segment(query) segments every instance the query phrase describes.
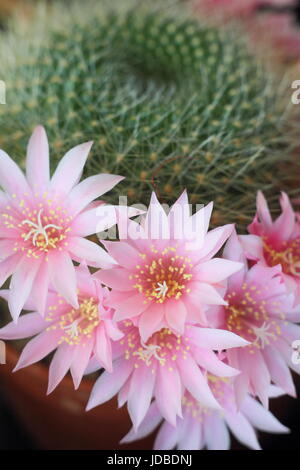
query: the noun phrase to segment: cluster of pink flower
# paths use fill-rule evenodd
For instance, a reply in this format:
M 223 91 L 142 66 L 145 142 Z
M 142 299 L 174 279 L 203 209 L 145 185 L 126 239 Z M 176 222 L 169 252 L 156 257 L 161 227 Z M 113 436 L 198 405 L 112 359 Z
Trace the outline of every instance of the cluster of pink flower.
M 290 0 L 191 0 L 195 10 L 201 14 L 209 15 L 216 20 L 223 24 L 229 21 L 236 20 L 240 21 L 250 37 L 252 43 L 254 47 L 267 45 L 273 49 L 282 61 L 286 62 L 291 60 L 299 63 L 300 59 L 300 23 L 298 26 L 293 16 L 293 7 L 296 14 L 296 1 Z
M 0 183 L 4 190 L 0 195 L 0 285 L 11 277 L 9 289 L 1 291 L 1 297 L 7 300 L 13 321 L 0 330 L 0 339 L 8 340 L 33 337 L 22 350 L 16 370 L 37 362 L 55 350 L 49 369 L 49 394 L 70 370 L 76 389 L 85 374 L 101 370 L 87 406 L 88 410 L 109 400 L 117 394 L 119 406 L 126 404 L 134 427 L 123 440 L 127 442 L 146 436 L 162 423 L 155 442 L 156 449 L 228 449 L 230 445 L 229 430 L 245 445 L 254 449 L 259 449 L 255 429 L 276 433 L 289 431 L 268 410 L 268 399 L 285 393 L 296 396 L 290 369 L 300 370 L 292 361 L 292 344 L 300 335 L 300 266 L 300 223 L 285 193 L 281 198 L 282 214 L 273 222 L 263 194 L 258 194 L 257 213 L 247 235 L 237 236 L 233 224 L 208 230 L 213 204 L 206 205 L 191 216 L 185 191 L 167 214 L 153 193 L 147 212 L 92 202 L 121 180 L 120 176 L 103 174 L 90 177 L 78 183 L 92 143 L 80 144 L 65 155 L 50 180 L 48 143 L 44 129 L 40 125 L 34 132 L 27 148 L 27 178 L 5 152 L 0 151 Z M 102 241 L 105 249 L 85 238 L 118 223 L 119 241 Z M 226 241 L 223 257 L 216 257 Z M 139 222 L 129 218 L 139 214 Z M 19 316 L 22 309 L 30 311 Z M 100 217 L 104 209 L 107 217 Z

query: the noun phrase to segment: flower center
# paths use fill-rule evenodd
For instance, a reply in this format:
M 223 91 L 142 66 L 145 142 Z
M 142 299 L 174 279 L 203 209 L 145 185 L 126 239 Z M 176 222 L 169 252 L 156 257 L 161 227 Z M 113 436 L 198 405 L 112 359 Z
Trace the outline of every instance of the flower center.
M 172 298 L 178 300 L 185 292 L 189 292 L 188 284 L 192 277 L 191 271 L 193 267 L 192 260 L 188 257 L 182 256 L 178 254 L 176 248 L 171 245 L 160 252 L 152 246 L 151 248 L 152 256 L 139 253 L 144 262 L 135 266 L 136 273 L 129 278 L 135 281 L 134 287 L 149 300 L 158 303 L 163 303 L 168 299 Z
M 255 334 L 255 338 L 254 343 L 260 343 L 262 349 L 263 348 L 271 343 L 269 339 L 273 339 L 276 337 L 273 332 L 270 331 L 271 325 L 265 322 L 260 326 L 258 327 L 252 326 L 253 333 Z
M 224 308 L 227 314 L 226 319 L 227 329 L 234 332 L 242 337 L 252 343 L 250 349 L 256 348 L 261 349 L 273 342 L 282 333 L 278 322 L 270 317 L 269 312 L 270 311 L 284 319 L 284 314 L 281 310 L 281 304 L 279 301 L 272 299 L 265 300 L 261 298 L 262 290 L 255 285 L 249 285 L 244 283 L 242 287 L 242 294 L 238 294 L 234 292 L 229 293 L 226 298 L 228 305 Z
M 61 249 L 62 245 L 67 245 L 67 238 L 72 220 L 57 199 L 50 199 L 47 192 L 42 194 L 38 193 L 34 194 L 34 201 L 31 195 L 25 194 L 19 197 L 13 193 L 11 204 L 6 206 L 5 211 L 1 213 L 1 218 L 0 223 L 7 229 L 15 233 L 14 252 L 21 252 L 30 257 L 38 258 L 49 251 L 55 249 Z
M 161 350 L 161 346 L 153 344 L 148 345 L 142 342 L 141 343 L 141 348 L 139 348 L 139 350 L 134 352 L 134 355 L 138 356 L 141 360 L 145 361 L 145 362 L 148 367 L 151 363 L 151 359 L 153 358 L 157 359 L 160 363 L 160 364 L 164 364 L 165 360 L 157 353 Z
M 179 357 L 187 358 L 186 357 L 190 348 L 187 337 L 178 336 L 171 332 L 168 328 L 164 328 L 153 334 L 151 338 L 145 343 L 141 341 L 138 329 L 132 326 L 132 323 L 129 321 L 125 323 L 125 332 L 128 327 L 127 333 L 120 342 L 125 348 L 125 359 L 134 361 L 135 368 L 142 366 L 140 365 L 153 366 L 157 361 L 160 366 L 167 366 L 172 369 L 173 362 Z
M 281 264 L 283 272 L 293 276 L 300 277 L 300 238 L 295 238 L 292 242 L 286 243 L 282 250 L 278 250 L 274 249 L 270 244 L 265 241 L 264 244 L 264 255 L 267 262 L 269 266 L 275 266 Z
M 62 335 L 59 341 L 59 344 L 65 342 L 71 345 L 76 345 L 80 343 L 85 339 L 91 337 L 94 330 L 99 324 L 101 320 L 99 314 L 98 305 L 94 298 L 87 298 L 80 301 L 79 309 L 73 309 L 64 314 L 59 317 L 58 321 L 49 327 L 48 330 L 53 329 L 59 329 L 62 331 Z M 46 320 L 49 321 L 54 321 L 51 313 Z M 55 306 L 48 310 L 56 310 Z
M 45 251 L 49 248 L 56 248 L 57 242 L 61 240 L 58 233 L 63 229 L 60 226 L 50 223 L 43 225 L 42 218 L 43 209 L 40 209 L 39 213 L 38 211 L 36 222 L 32 220 L 27 219 L 22 221 L 22 225 L 26 225 L 28 228 L 28 232 L 21 235 L 25 242 L 31 239 L 33 246 L 37 247 Z

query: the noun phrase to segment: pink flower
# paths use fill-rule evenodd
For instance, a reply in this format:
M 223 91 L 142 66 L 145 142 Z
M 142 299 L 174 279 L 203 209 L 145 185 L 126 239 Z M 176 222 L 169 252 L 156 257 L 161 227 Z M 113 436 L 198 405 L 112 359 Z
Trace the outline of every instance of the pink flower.
M 299 29 L 293 20 L 292 14 L 275 14 L 265 13 L 260 15 L 253 15 L 252 20 L 248 24 L 248 29 L 250 34 L 250 38 L 253 43 L 254 49 L 261 44 L 264 44 L 269 46 L 283 63 L 287 63 L 290 61 L 299 61 L 300 57 L 300 33 Z
M 248 258 L 257 261 L 262 265 L 272 267 L 280 264 L 285 282 L 289 290 L 295 294 L 295 299 L 296 303 L 300 303 L 300 225 L 296 215 L 286 194 L 282 193 L 280 200 L 282 210 L 282 214 L 273 222 L 266 200 L 260 191 L 257 196 L 257 212 L 255 217 L 248 229 L 251 235 L 241 236 L 240 239 Z
M 111 340 L 120 340 L 122 334 L 112 320 L 112 311 L 103 305 L 109 291 L 102 287 L 99 281 L 91 275 L 85 264 L 75 268 L 78 293 L 78 309 L 74 307 L 64 300 L 62 296 L 54 291 L 49 291 L 46 300 L 46 315 L 44 319 L 36 312 L 21 315 L 17 325 L 13 321 L 0 330 L 0 337 L 6 340 L 26 338 L 36 336 L 27 343 L 23 350 L 16 366 L 15 370 L 28 366 L 42 359 L 55 350 L 56 351 L 50 364 L 48 394 L 56 387 L 70 369 L 73 379 L 75 388 L 78 388 L 86 368 L 91 358 L 95 358 L 101 366 L 110 371 L 112 370 L 112 363 Z M 30 310 L 34 307 L 28 300 L 25 305 L 26 309 Z M 9 295 L 8 291 L 1 291 L 1 296 L 6 299 Z
M 171 330 L 164 328 L 156 332 L 146 343 L 141 339 L 138 328 L 129 321 L 124 321 L 120 327 L 125 337 L 113 345 L 114 362 L 112 374 L 104 372 L 98 379 L 93 388 L 87 408 L 87 411 L 105 402 L 118 393 L 119 407 L 127 402 L 128 410 L 135 428 L 140 425 L 149 408 L 153 396 L 156 400 L 157 405 L 163 417 L 174 426 L 176 422 L 176 416 L 181 416 L 181 401 L 184 390 L 189 391 L 193 397 L 206 406 L 216 409 L 220 408 L 209 387 L 203 370 L 207 370 L 219 376 L 234 376 L 239 372 L 219 360 L 214 351 L 228 348 L 246 346 L 247 342 L 233 333 L 216 329 L 202 328 L 191 325 L 187 325 L 182 335 L 176 335 Z
M 262 431 L 274 433 L 286 433 L 290 430 L 284 426 L 268 411 L 254 399 L 249 396 L 246 397 L 239 411 L 235 405 L 233 384 L 227 379 L 210 376 L 209 382 L 215 396 L 222 406 L 222 410 L 216 410 L 205 407 L 187 392 L 182 399 L 182 418 L 177 418 L 175 427 L 163 420 L 156 402 L 153 403 L 137 432 L 133 429 L 122 439 L 121 443 L 128 443 L 145 437 L 162 424 L 155 440 L 154 450 L 169 450 L 175 448 L 182 450 L 200 450 L 204 448 L 211 450 L 227 450 L 231 447 L 229 429 L 237 440 L 244 445 L 255 450 L 261 449 L 256 434 L 255 429 Z M 270 390 L 270 395 L 277 396 L 281 394 L 273 386 Z
M 262 2 L 261 0 L 194 0 L 193 2 L 195 10 L 215 15 L 223 19 L 227 20 L 235 18 L 248 18 L 248 16 L 254 13 L 256 9 Z
M 101 174 L 90 177 L 78 184 L 86 160 L 92 143 L 88 142 L 74 147 L 61 160 L 51 180 L 49 174 L 49 156 L 47 136 L 43 127 L 38 126 L 33 133 L 27 149 L 26 178 L 17 165 L 4 151 L 0 150 L 0 184 L 5 192 L 0 191 L 0 246 L 1 250 L 0 275 L 0 286 L 12 275 L 8 300 L 9 306 L 13 319 L 17 319 L 27 299 L 32 298 L 39 312 L 43 314 L 45 307 L 45 302 L 50 280 L 53 285 L 73 307 L 78 308 L 75 271 L 72 261 L 86 260 L 88 264 L 104 267 L 114 264 L 112 258 L 98 245 L 84 238 L 96 232 L 99 207 L 89 206 L 92 201 L 111 189 L 123 178 L 116 175 Z M 99 224 L 98 231 L 103 230 Z M 112 220 L 112 226 L 116 220 Z
M 273 13 L 272 8 L 274 9 L 286 6 L 292 7 L 292 0 L 193 0 L 193 6 L 195 11 L 203 15 L 209 15 L 213 21 L 220 25 L 233 20 L 241 22 L 243 28 L 248 34 L 253 49 L 256 53 L 258 46 L 263 45 L 264 47 L 269 46 L 284 63 L 290 60 L 299 60 L 300 56 L 300 33 L 291 13 L 287 12 Z M 270 6 L 269 11 L 260 11 L 259 6 Z
M 233 349 L 228 352 L 229 364 L 242 372 L 235 382 L 239 404 L 247 392 L 257 395 L 266 407 L 268 403 L 268 389 L 271 381 L 282 388 L 290 395 L 295 396 L 295 390 L 289 366 L 300 373 L 300 368 L 291 363 L 292 351 L 291 343 L 296 339 L 300 339 L 300 327 L 292 322 L 300 321 L 300 309 L 293 308 L 294 300 L 293 295 L 288 293 L 283 281 L 280 265 L 271 268 L 256 264 L 249 269 L 243 251 L 236 234 L 233 234 L 224 251 L 224 256 L 229 259 L 243 261 L 245 269 L 229 278 L 227 293 L 225 297 L 229 305 L 214 310 L 216 326 L 232 331 L 244 338 L 252 344 L 242 349 Z
M 109 298 L 110 306 L 116 310 L 115 321 L 131 319 L 137 322 L 144 343 L 156 330 L 166 327 L 182 335 L 186 322 L 206 324 L 205 309 L 211 304 L 224 304 L 224 300 L 216 290 L 227 277 L 241 268 L 242 264 L 219 258 L 211 259 L 220 249 L 232 232 L 233 224 L 217 228 L 207 233 L 212 209 L 212 203 L 201 209 L 191 217 L 190 215 L 187 195 L 185 191 L 167 214 L 153 193 L 148 211 L 142 225 L 129 220 L 125 239 L 117 242 L 104 242 L 105 246 L 110 254 L 117 261 L 118 266 L 101 270 L 97 273 L 97 277 L 113 291 Z M 120 231 L 122 234 L 122 227 L 120 223 Z

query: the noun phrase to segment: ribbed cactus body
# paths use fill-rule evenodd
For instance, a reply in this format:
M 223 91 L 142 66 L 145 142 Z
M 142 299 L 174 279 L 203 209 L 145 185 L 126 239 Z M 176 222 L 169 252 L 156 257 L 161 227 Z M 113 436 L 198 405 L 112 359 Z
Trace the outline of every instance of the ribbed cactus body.
M 79 22 L 70 19 L 68 28 L 57 26 L 50 10 L 44 27 L 50 30 L 41 47 L 35 42 L 22 59 L 17 59 L 10 69 L 6 107 L 0 108 L 0 134 L 1 146 L 23 164 L 26 142 L 34 126 L 39 123 L 45 124 L 50 139 L 53 167 L 66 149 L 78 143 L 92 139 L 95 143 L 86 170 L 87 174 L 106 172 L 122 174 L 127 179 L 105 198 L 117 203 L 119 193 L 128 196 L 130 202 L 147 202 L 153 188 L 165 203 L 173 202 L 185 187 L 192 196 L 192 202 L 205 203 L 213 199 L 216 203 L 215 223 L 234 222 L 245 224 L 253 216 L 256 189 L 262 189 L 276 198 L 275 189 L 279 180 L 284 188 L 284 176 L 278 170 L 278 162 L 284 160 L 287 149 L 282 134 L 282 118 L 285 104 L 280 102 L 273 79 L 249 54 L 238 36 L 229 32 L 219 31 L 180 13 L 139 7 L 128 12 L 120 11 L 118 0 L 112 10 L 102 7 L 99 2 L 82 2 L 85 19 Z

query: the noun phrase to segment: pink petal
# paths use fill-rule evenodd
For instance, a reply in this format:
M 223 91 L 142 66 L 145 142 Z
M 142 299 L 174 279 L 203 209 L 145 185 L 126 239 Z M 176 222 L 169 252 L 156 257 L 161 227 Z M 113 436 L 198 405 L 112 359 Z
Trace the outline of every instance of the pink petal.
M 185 234 L 187 233 L 186 229 L 191 230 L 191 225 L 190 208 L 187 193 L 185 189 L 177 200 L 171 208 L 167 216 L 170 233 L 170 237 L 173 239 L 183 239 Z
M 209 386 L 200 369 L 194 360 L 190 356 L 187 360 L 179 359 L 178 358 L 177 362 L 180 372 L 181 380 L 183 384 L 186 388 L 193 396 L 197 400 L 204 406 L 215 409 L 219 409 L 221 408 L 219 404 L 216 400 L 211 391 Z
M 274 298 L 274 296 L 279 297 L 277 296 L 281 294 L 286 295 L 286 289 L 282 280 L 282 275 L 281 277 L 282 270 L 281 265 L 279 265 L 272 267 L 265 266 L 257 263 L 248 270 L 246 281 L 249 283 L 254 282 L 252 283 L 257 284 L 259 280 L 263 279 L 263 283 L 265 287 L 265 290 L 263 299 Z M 277 276 L 277 282 L 275 285 L 275 276 Z
M 200 305 L 193 301 L 190 297 L 186 297 L 184 300 L 184 304 L 186 308 L 188 313 L 187 316 L 187 322 L 191 323 L 192 324 L 197 324 L 203 326 L 207 326 L 207 319 L 205 314 L 205 310 L 202 305 Z
M 228 240 L 225 246 L 223 253 L 223 257 L 232 261 L 234 261 L 244 263 L 246 262 L 245 254 L 236 231 L 235 229 L 232 234 Z
M 95 374 L 93 373 L 98 372 L 103 369 L 102 368 L 102 367 L 98 360 L 95 356 L 92 356 L 84 372 L 84 375 Z
M 282 192 L 280 202 L 282 210 L 282 214 L 278 217 L 274 224 L 274 232 L 278 234 L 278 238 L 283 241 L 288 240 L 292 235 L 294 231 L 295 227 L 296 219 L 296 215 L 291 205 L 289 198 L 286 193 Z
M 45 130 L 43 126 L 37 126 L 34 131 L 29 141 L 27 151 L 26 170 L 26 174 L 28 182 L 33 190 L 36 188 L 45 189 L 48 187 L 49 182 L 50 178 L 49 165 L 49 149 L 47 136 Z
M 211 373 L 219 377 L 233 377 L 241 373 L 236 369 L 232 368 L 225 363 L 219 360 L 216 354 L 212 351 L 204 349 L 199 347 L 194 351 L 194 356 L 198 364 Z
M 134 429 L 138 428 L 142 422 L 146 414 L 149 409 L 153 392 L 155 380 L 155 374 L 152 373 L 152 368 L 145 366 L 137 369 L 133 372 L 130 383 L 129 395 L 127 404 L 130 417 L 133 423 Z
M 5 238 L 15 242 L 19 235 L 18 229 L 16 228 L 8 228 L 2 223 L 0 223 L 0 236 L 1 238 Z M 3 202 L 0 199 L 0 204 L 9 204 L 9 201 Z M 3 252 L 0 257 L 0 259 L 3 259 L 7 256 L 5 255 L 4 257 Z
M 250 384 L 248 370 L 244 365 L 243 357 L 244 355 L 246 360 L 247 354 L 243 354 L 245 351 L 238 349 L 234 349 L 230 349 L 226 352 L 229 364 L 233 367 L 238 370 L 242 370 L 242 373 L 237 376 L 234 381 L 234 388 L 236 400 L 236 404 L 239 409 L 244 400 L 244 399 L 248 392 L 250 387 Z
M 204 240 L 203 246 L 196 255 L 196 259 L 202 262 L 206 261 L 212 258 L 221 248 L 225 242 L 229 237 L 234 229 L 234 224 L 229 224 L 222 227 L 219 227 L 207 233 Z
M 282 273 L 282 276 L 287 289 L 289 293 L 292 293 L 295 297 L 295 305 L 300 305 L 299 290 L 299 285 L 298 287 L 299 282 L 293 277 L 284 273 Z
M 15 371 L 28 366 L 44 358 L 57 347 L 61 334 L 62 333 L 56 330 L 49 331 L 44 331 L 27 343 L 22 352 L 20 356 L 17 364 L 14 370 Z
M 131 292 L 125 291 L 118 291 L 114 289 L 110 290 L 108 296 L 104 301 L 104 305 L 111 308 L 118 308 L 123 302 L 124 301 L 130 298 L 134 293 L 135 295 L 135 291 L 129 291 Z
M 51 362 L 49 369 L 49 380 L 48 384 L 47 395 L 49 395 L 57 386 L 65 376 L 69 369 L 72 363 L 75 351 L 75 348 L 67 344 L 61 344 L 57 349 Z
M 37 308 L 31 300 L 31 298 L 28 298 L 24 305 L 24 310 L 33 311 Z M 6 290 L 0 290 L 0 298 L 2 298 L 8 302 L 10 291 L 9 289 L 4 289 Z
M 88 411 L 97 406 L 111 399 L 121 388 L 124 385 L 132 371 L 132 365 L 130 361 L 127 361 L 122 358 L 116 361 L 115 361 L 113 370 L 112 374 L 106 371 L 103 372 L 96 382 L 92 390 L 86 409 Z
M 76 274 L 75 269 L 70 257 L 67 253 L 63 252 L 55 252 L 52 257 L 52 253 L 49 253 L 49 271 L 50 279 L 55 289 L 64 297 L 67 302 L 75 308 L 78 308 L 77 290 L 76 279 Z
M 20 257 L 19 254 L 14 254 L 5 259 L 5 260 L 0 262 L 0 285 L 1 287 L 12 274 L 16 269 L 16 268 L 20 261 Z
M 116 264 L 114 260 L 105 250 L 95 243 L 91 241 L 84 238 L 78 237 L 71 237 L 68 242 L 68 248 L 69 252 L 73 255 L 76 260 L 85 261 L 89 264 L 91 264 L 94 266 L 106 268 Z
M 146 303 L 144 298 L 141 294 L 137 294 L 126 299 L 122 302 L 120 306 L 115 307 L 116 311 L 114 317 L 114 321 L 119 321 L 137 316 L 144 312 L 149 304 L 150 303 Z
M 129 432 L 120 442 L 120 444 L 133 442 L 134 441 L 145 437 L 152 433 L 159 424 L 162 419 L 161 415 L 159 412 L 155 403 L 152 403 L 146 416 L 142 423 L 140 425 L 136 433 L 133 427 Z
M 117 397 L 118 403 L 118 408 L 121 408 L 127 402 L 129 393 L 131 379 L 129 378 L 125 384 L 120 390 Z
M 257 401 L 249 396 L 245 400 L 242 407 L 242 411 L 248 420 L 253 426 L 259 430 L 266 432 L 275 433 L 287 433 L 291 431 L 279 422 L 274 415 L 267 410 Z
M 280 322 L 280 325 L 284 339 L 289 341 L 291 343 L 295 340 L 299 340 L 300 338 L 300 325 L 298 325 L 288 322 Z
M 300 321 L 300 305 L 299 303 L 296 307 L 291 309 L 290 312 L 285 313 L 286 317 L 286 320 L 292 322 L 299 323 Z
M 38 271 L 42 260 L 28 260 L 28 258 L 23 258 L 17 267 L 15 272 L 12 276 L 10 284 L 10 293 L 8 301 L 10 312 L 14 321 L 17 321 L 23 307 L 30 294 Z
M 72 363 L 70 369 L 75 389 L 79 389 L 78 388 L 81 382 L 83 376 L 87 367 L 91 356 L 93 345 L 93 341 L 87 341 L 84 345 L 82 344 L 76 347 L 75 346 L 75 350 Z
M 180 205 L 185 206 L 189 204 L 188 198 L 188 194 L 186 189 L 184 189 L 180 196 L 178 198 L 175 202 L 173 206 L 172 207 L 174 207 L 176 205 Z M 172 208 L 171 209 L 169 213 L 170 214 L 172 210 Z M 157 201 L 157 198 L 156 199 Z
M 48 326 L 48 325 L 41 316 L 37 313 L 29 313 L 21 316 L 20 317 L 17 324 L 12 322 L 0 329 L 0 338 L 5 340 L 16 339 L 21 339 L 33 336 L 39 333 Z
M 258 216 L 262 223 L 269 229 L 272 225 L 272 219 L 268 206 L 267 202 L 262 192 L 258 190 L 257 197 L 257 210 Z
M 260 351 L 256 351 L 255 355 L 248 354 L 248 366 L 251 374 L 250 379 L 251 386 L 252 386 L 255 393 L 259 398 L 264 406 L 268 409 L 268 391 L 271 379 L 268 369 L 266 365 L 263 357 Z
M 143 341 L 146 343 L 149 338 L 151 337 L 154 332 L 158 330 L 162 322 L 164 314 L 164 309 L 156 304 L 152 304 L 141 314 L 140 319 L 138 324 L 140 333 Z
M 297 374 L 300 374 L 300 365 L 298 364 L 294 364 L 292 361 L 293 348 L 292 348 L 291 344 L 287 343 L 284 339 L 280 338 L 278 338 L 276 342 L 276 348 L 280 353 L 283 357 L 285 361 L 288 365 L 290 369 L 294 370 Z
M 103 301 L 103 290 L 101 286 L 99 281 L 93 278 L 85 261 L 82 261 L 80 265 L 75 268 L 77 282 L 77 286 L 80 291 L 86 295 L 92 297 L 98 297 L 99 301 Z
M 124 218 L 119 217 L 118 225 L 119 233 L 120 240 L 125 240 L 129 245 L 138 250 L 138 252 L 149 253 L 149 241 L 142 225 L 142 223 L 138 223 L 130 219 L 123 217 Z M 125 227 L 123 231 L 123 223 Z
M 167 422 L 164 422 L 161 427 L 156 437 L 153 449 L 156 450 L 169 450 L 173 449 L 176 445 L 178 440 L 178 429 Z
M 150 204 L 147 212 L 144 225 L 144 229 L 149 239 L 164 240 L 169 240 L 170 236 L 169 224 L 168 217 L 162 206 L 160 204 L 154 192 L 153 192 L 151 196 Z
M 249 343 L 241 337 L 233 333 L 226 330 L 210 328 L 190 327 L 189 331 L 189 335 L 190 339 L 194 344 L 204 348 L 220 351 L 224 349 L 231 348 L 240 347 L 248 345 Z
M 90 271 L 86 262 L 84 260 L 80 265 L 76 267 L 76 275 L 80 278 L 82 283 L 86 283 L 84 282 L 90 280 Z M 92 280 L 91 283 L 92 284 L 93 284 Z
M 121 339 L 124 335 L 118 328 L 116 324 L 113 321 L 107 320 L 106 321 L 105 327 L 108 335 L 113 341 L 117 341 Z
M 30 188 L 27 182 L 23 173 L 18 166 L 4 151 L 0 150 L 0 185 L 8 194 L 12 196 L 14 194 L 18 195 L 26 193 L 30 194 L 31 192 Z
M 196 299 L 197 299 L 198 303 L 204 305 L 227 305 L 227 303 L 215 288 L 211 285 L 203 282 L 197 281 L 193 281 L 189 283 L 189 288 L 192 292 L 187 295 Z
M 133 217 L 140 214 L 141 211 L 133 207 L 119 206 L 114 206 L 102 203 L 102 204 L 92 208 L 86 210 L 78 215 L 75 219 L 73 223 L 73 227 L 76 235 L 85 237 L 90 235 L 104 231 L 108 229 L 117 223 L 117 209 L 119 214 L 121 210 L 121 212 L 128 217 Z
M 122 268 L 111 268 L 113 269 L 104 270 L 104 269 L 100 270 L 94 274 L 94 277 L 101 281 L 101 283 L 111 288 L 116 289 L 120 291 L 133 291 L 133 282 L 129 279 L 129 275 L 130 275 L 128 271 Z
M 205 312 L 205 306 L 199 304 L 199 300 L 198 296 L 193 294 L 194 293 L 190 293 L 185 297 L 184 302 L 188 313 L 187 316 L 187 321 L 203 326 L 207 326 L 207 318 Z
M 231 413 L 225 410 L 225 418 L 228 426 L 238 441 L 250 448 L 255 450 L 259 450 L 260 448 L 255 432 L 253 428 L 247 419 L 240 413 Z
M 230 436 L 227 428 L 223 418 L 218 415 L 217 413 L 213 413 L 208 416 L 205 420 L 204 429 L 205 436 L 205 440 L 207 444 L 207 450 L 229 450 L 230 446 Z
M 249 233 L 255 235 L 260 236 L 265 234 L 267 230 L 266 231 L 266 227 L 261 224 L 258 217 L 257 212 L 253 220 L 248 226 L 247 228 Z
M 59 193 L 65 194 L 69 193 L 74 186 L 80 180 L 83 169 L 90 150 L 93 142 L 86 142 L 75 147 L 68 151 L 60 161 L 57 167 L 55 172 L 52 177 L 51 182 L 51 187 Z
M 103 325 L 99 325 L 101 326 L 97 329 L 95 349 L 95 354 L 99 362 L 103 364 L 104 368 L 110 372 L 112 372 L 112 354 L 110 341 L 106 338 L 105 330 Z
M 110 242 L 106 241 L 102 243 L 111 255 L 117 262 L 121 266 L 129 269 L 135 267 L 142 260 L 139 256 L 139 252 L 129 244 L 125 242 Z
M 177 446 L 178 450 L 198 450 L 201 448 L 202 440 L 202 426 L 200 422 L 196 419 L 189 419 L 185 418 L 183 425 L 186 424 L 186 429 L 182 430 L 179 437 Z
M 90 176 L 74 187 L 69 195 L 68 200 L 68 205 L 74 216 L 80 212 L 92 201 L 103 195 L 105 193 L 109 191 L 117 184 L 125 178 L 119 175 L 101 174 L 98 175 Z
M 183 302 L 179 300 L 168 299 L 165 303 L 165 308 L 166 320 L 168 325 L 170 329 L 180 334 L 183 334 L 184 330 L 185 323 L 187 315 L 187 311 L 185 306 Z
M 285 361 L 281 355 L 276 349 L 275 347 L 269 346 L 264 349 L 263 354 L 264 359 L 270 373 L 272 381 L 283 389 L 285 392 L 294 397 L 296 397 L 296 392 L 292 376 L 288 367 Z
M 215 284 L 227 278 L 238 271 L 239 271 L 245 266 L 241 263 L 219 258 L 215 258 L 200 264 L 195 268 L 196 275 L 195 278 L 196 279 L 203 282 Z
M 192 223 L 196 228 L 201 227 L 201 233 L 198 233 L 197 236 L 199 240 L 203 242 L 208 230 L 211 216 L 213 208 L 213 202 L 210 202 L 210 203 L 195 213 L 192 217 Z
M 281 397 L 285 395 L 284 391 L 280 388 L 276 386 L 271 384 L 269 388 L 269 398 L 276 398 Z
M 0 259 L 3 260 L 7 259 L 9 257 L 14 253 L 15 243 L 15 239 L 13 238 L 7 238 L 0 240 Z
M 176 419 L 177 415 L 182 417 L 181 406 L 181 401 L 182 397 L 181 384 L 180 376 L 177 369 L 173 368 L 172 370 L 166 367 L 158 366 L 157 370 L 157 374 L 155 388 L 155 397 L 158 409 L 162 415 L 168 422 L 174 426 L 176 425 Z
M 92 235 L 105 230 L 114 225 L 113 221 L 115 220 L 116 216 L 114 207 L 109 205 L 102 204 L 100 206 L 89 208 L 83 211 L 77 215 L 73 222 L 72 227 L 74 233 L 78 236 L 84 237 Z M 103 205 L 105 208 L 104 212 L 102 209 Z M 112 222 L 110 225 L 110 221 Z
M 263 243 L 261 238 L 255 235 L 240 235 L 239 238 L 247 258 L 254 260 L 259 260 L 263 258 Z
M 48 263 L 42 263 L 37 274 L 34 282 L 32 287 L 31 296 L 31 300 L 36 307 L 37 311 L 43 316 L 45 312 L 47 297 L 49 285 L 49 280 Z M 26 302 L 25 305 L 26 308 Z
M 245 276 L 247 272 L 247 267 L 248 269 L 246 257 L 242 246 L 237 235 L 236 231 L 234 231 L 227 242 L 224 249 L 223 253 L 223 257 L 232 261 L 241 262 L 243 265 L 242 269 L 241 269 L 229 277 L 228 282 L 228 291 L 232 290 L 236 290 L 240 288 L 244 281 Z

